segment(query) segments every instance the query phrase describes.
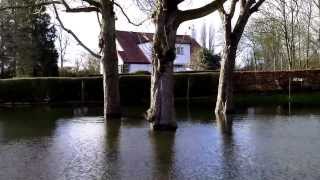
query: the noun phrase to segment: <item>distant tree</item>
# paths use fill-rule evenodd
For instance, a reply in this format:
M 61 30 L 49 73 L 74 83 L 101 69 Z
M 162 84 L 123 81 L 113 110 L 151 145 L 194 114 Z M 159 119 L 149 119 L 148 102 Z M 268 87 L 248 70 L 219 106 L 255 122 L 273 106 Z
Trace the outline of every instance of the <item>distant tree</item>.
M 203 23 L 200 30 L 200 43 L 203 48 L 207 48 L 213 55 L 215 52 L 215 29 L 213 25 L 212 24 L 208 27 L 206 23 Z M 197 37 L 192 37 L 195 38 Z
M 116 35 L 115 30 L 115 25 L 116 15 L 114 11 L 115 4 L 120 9 L 123 14 L 126 12 L 113 0 L 80 0 L 76 1 L 56 0 L 39 0 L 35 1 L 32 1 L 36 4 L 8 4 L 0 4 L 0 11 L 4 11 L 10 9 L 19 10 L 19 9 L 23 10 L 28 11 L 35 8 L 40 8 L 44 6 L 52 5 L 56 18 L 63 30 L 69 33 L 78 43 L 81 46 L 87 51 L 94 56 L 101 59 L 103 75 L 104 104 L 104 116 L 107 120 L 107 118 L 121 117 L 120 94 L 119 89 L 118 60 L 116 50 L 116 44 L 115 39 Z M 63 5 L 66 12 L 70 13 L 93 12 L 97 13 L 101 30 L 99 44 L 101 50 L 99 54 L 96 53 L 86 46 L 77 36 L 73 31 L 65 27 L 59 15 L 58 11 L 57 4 Z M 125 15 L 128 21 L 132 23 L 127 15 Z M 69 5 L 71 4 L 76 6 L 74 7 Z M 102 56 L 98 55 L 102 52 Z M 0 3 L 4 1 L 2 0 Z
M 95 75 L 100 74 L 100 59 L 97 58 L 89 54 L 85 54 L 81 57 L 82 61 L 81 60 L 82 64 L 82 68 L 81 66 L 82 71 L 86 72 L 86 74 L 91 75 Z
M 67 61 L 65 57 L 66 55 L 67 49 L 70 44 L 70 40 L 69 36 L 65 33 L 61 27 L 60 27 L 58 32 L 57 35 L 58 47 L 60 63 L 60 68 L 63 69 L 64 65 L 65 62 Z
M 15 76 L 58 76 L 57 59 L 58 55 L 54 43 L 56 36 L 55 34 L 56 30 L 50 23 L 50 17 L 46 12 L 45 7 L 35 6 L 36 1 L 32 0 L 4 0 L 0 2 L 0 6 L 27 6 L 31 8 L 9 8 L 1 11 L 2 17 L 7 17 L 1 20 L 2 24 L 0 35 L 4 42 L 2 46 L 2 53 L 6 60 L 10 62 L 6 67 L 14 71 Z
M 43 6 L 38 12 L 37 16 L 33 20 L 32 24 L 34 24 L 32 31 L 32 38 L 35 44 L 34 49 L 37 53 L 35 53 L 34 65 L 34 69 L 33 76 L 58 76 L 58 64 L 57 66 L 58 53 L 55 47 L 56 31 L 55 27 L 50 24 L 50 16 L 45 12 L 45 8 Z
M 216 70 L 220 68 L 220 64 L 221 58 L 219 55 L 214 55 L 209 49 L 205 48 L 202 48 L 198 50 L 198 51 L 195 55 L 194 61 L 191 63 L 192 69 L 197 70 Z
M 17 31 L 16 21 L 15 16 L 17 14 L 15 10 L 11 9 L 7 9 L 5 10 L 0 12 L 0 22 L 1 26 L 0 31 L 1 47 L 1 58 L 2 74 L 2 78 L 7 78 L 11 77 L 16 76 L 16 63 L 17 65 L 16 57 L 17 43 L 16 45 L 17 40 L 17 36 L 14 35 Z M 15 3 L 14 1 L 8 1 L 2 0 L 0 3 L 2 5 L 11 5 Z
M 3 12 L 2 10 L 0 13 L 0 77 L 3 78 L 9 78 L 13 76 L 14 76 L 15 70 L 15 62 L 13 56 L 14 46 L 12 33 L 11 19 L 8 13 L 8 11 Z
M 312 1 L 306 0 L 276 0 L 272 1 L 267 1 L 259 13 L 249 25 L 246 31 L 246 40 L 249 40 L 251 45 L 252 45 L 253 59 L 260 59 L 261 70 L 293 70 L 302 69 L 319 68 L 319 22 L 319 15 L 317 3 L 320 1 L 316 0 Z

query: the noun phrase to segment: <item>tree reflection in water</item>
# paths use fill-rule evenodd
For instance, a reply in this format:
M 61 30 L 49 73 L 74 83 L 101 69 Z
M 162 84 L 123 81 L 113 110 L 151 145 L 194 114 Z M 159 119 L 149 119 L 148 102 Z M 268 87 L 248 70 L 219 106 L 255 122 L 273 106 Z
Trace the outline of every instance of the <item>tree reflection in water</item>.
M 150 132 L 150 141 L 153 147 L 154 159 L 154 164 L 155 166 L 153 174 L 154 179 L 172 179 L 172 173 L 173 169 L 172 165 L 174 160 L 174 152 L 175 136 L 175 132 L 160 132 L 162 133 L 156 132 Z

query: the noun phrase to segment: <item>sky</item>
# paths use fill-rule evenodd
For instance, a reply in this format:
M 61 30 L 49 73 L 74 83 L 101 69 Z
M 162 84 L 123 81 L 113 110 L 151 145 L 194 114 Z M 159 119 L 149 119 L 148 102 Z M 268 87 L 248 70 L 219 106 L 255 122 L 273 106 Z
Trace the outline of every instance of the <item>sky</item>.
M 98 38 L 100 31 L 97 19 L 96 13 L 67 13 L 63 12 L 63 8 L 61 6 L 59 13 L 62 20 L 65 26 L 73 31 L 79 38 L 82 41 L 89 47 L 94 50 L 98 50 Z M 220 18 L 217 12 L 215 12 L 203 18 L 198 19 L 186 22 L 181 25 L 178 30 L 178 34 L 186 34 L 191 35 L 191 27 L 195 27 L 195 30 L 199 32 L 204 23 L 209 27 L 210 25 L 214 26 L 215 31 L 219 31 L 221 28 L 221 23 Z M 131 25 L 119 10 L 120 9 L 116 8 L 116 17 L 117 15 L 116 28 L 118 30 L 132 31 L 149 32 L 153 32 L 155 26 L 149 21 L 145 22 L 144 24 L 138 27 Z M 133 22 L 140 22 L 147 18 L 147 14 L 139 10 L 133 0 L 118 0 L 118 2 L 122 7 Z M 87 53 L 83 48 L 76 43 L 70 35 L 69 37 L 71 41 L 68 47 L 66 57 L 67 61 L 66 66 L 73 66 L 75 61 L 80 58 Z M 186 0 L 179 5 L 179 9 L 183 10 L 187 9 L 200 7 L 211 1 L 209 0 Z M 54 21 L 54 14 L 49 7 L 49 12 L 52 16 Z M 199 43 L 199 35 L 197 39 Z M 220 40 L 216 40 L 217 42 Z

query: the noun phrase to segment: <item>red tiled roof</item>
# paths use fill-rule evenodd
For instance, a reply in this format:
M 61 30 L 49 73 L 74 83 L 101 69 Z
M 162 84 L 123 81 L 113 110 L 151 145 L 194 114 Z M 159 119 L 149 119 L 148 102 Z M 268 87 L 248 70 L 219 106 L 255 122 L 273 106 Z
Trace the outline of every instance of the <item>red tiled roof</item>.
M 121 57 L 123 60 L 125 64 L 150 64 L 150 62 L 139 47 L 138 45 L 143 43 L 152 42 L 153 38 L 153 33 L 132 32 L 124 31 L 116 31 L 116 33 L 117 39 L 123 50 L 124 51 L 118 51 L 118 53 Z M 181 44 L 190 44 L 191 46 L 191 52 L 193 53 L 195 49 L 200 48 L 200 45 L 192 38 L 188 35 L 177 35 L 176 39 L 176 43 Z

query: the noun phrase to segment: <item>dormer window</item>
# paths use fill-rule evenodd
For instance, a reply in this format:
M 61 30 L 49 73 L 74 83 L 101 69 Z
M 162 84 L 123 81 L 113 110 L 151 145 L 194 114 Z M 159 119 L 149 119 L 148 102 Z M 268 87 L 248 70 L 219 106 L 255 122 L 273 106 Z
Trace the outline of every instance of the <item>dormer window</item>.
M 180 46 L 179 46 L 177 47 L 176 48 L 176 54 L 179 55 L 184 55 L 184 48 Z

